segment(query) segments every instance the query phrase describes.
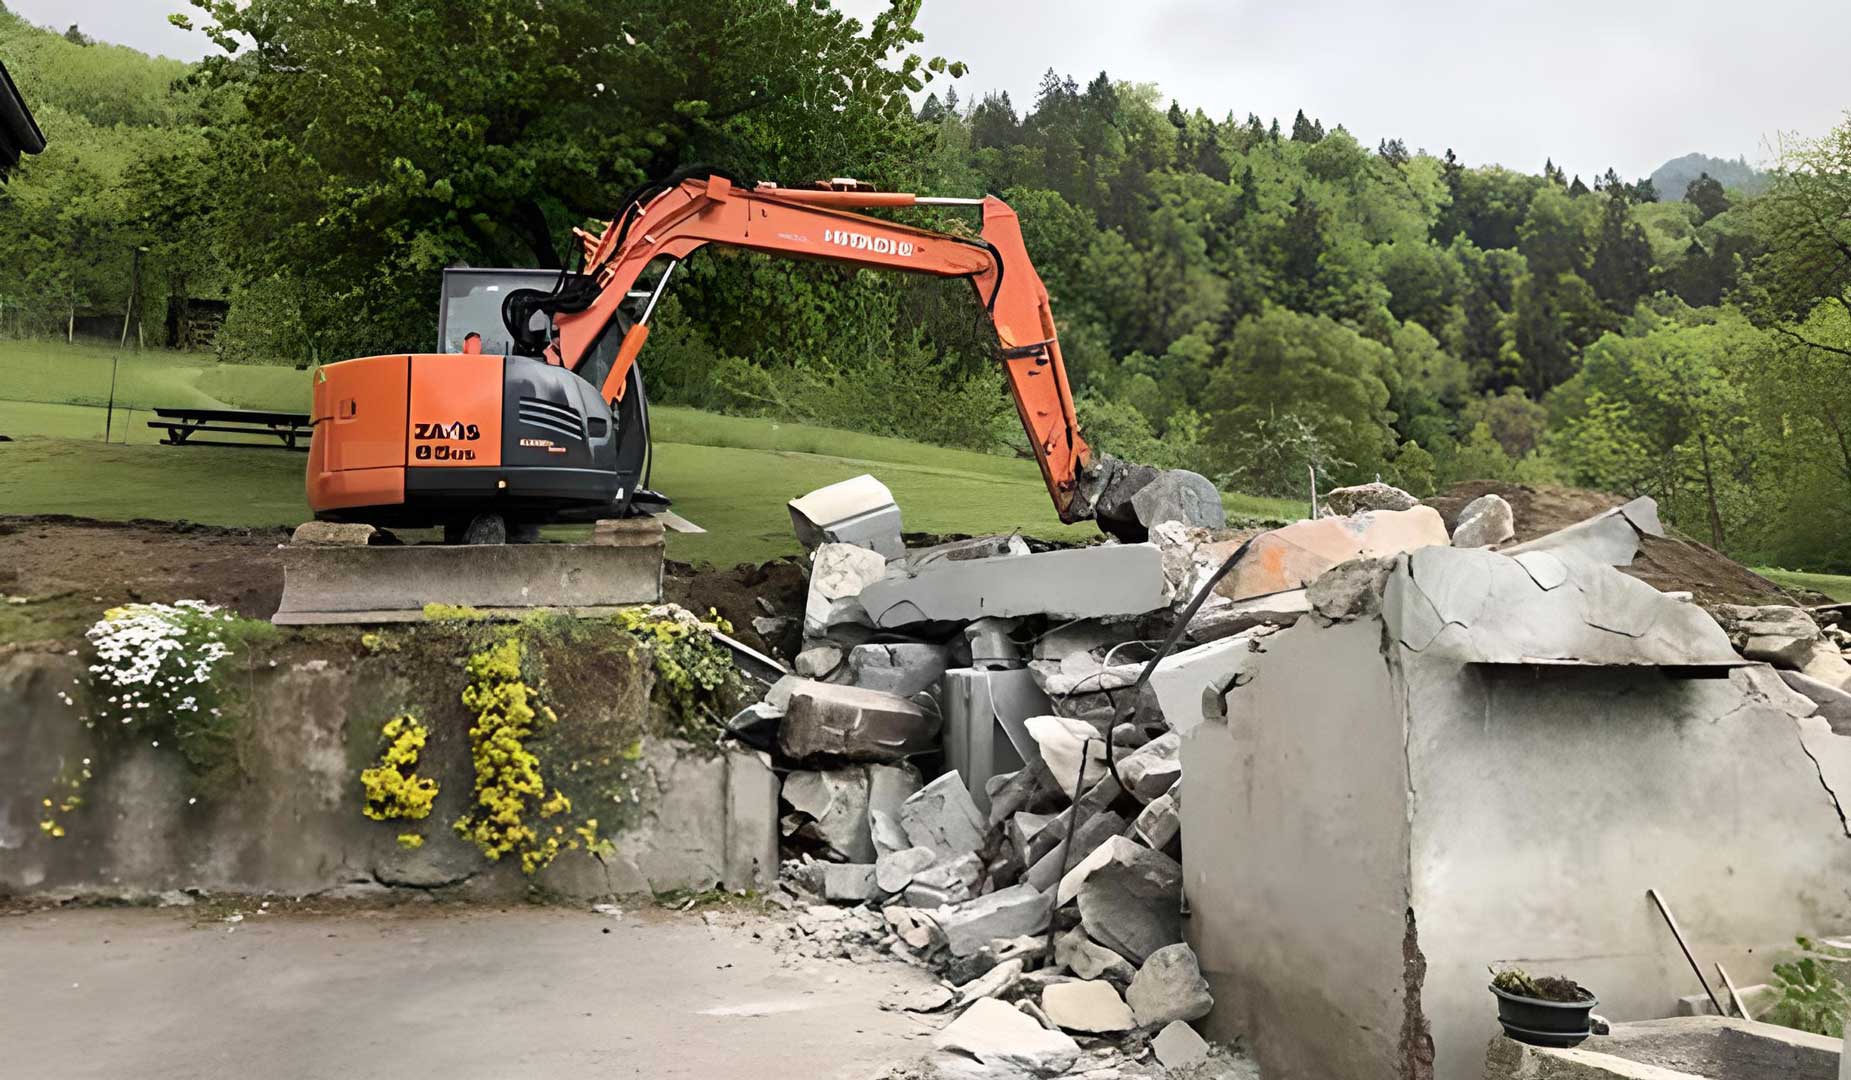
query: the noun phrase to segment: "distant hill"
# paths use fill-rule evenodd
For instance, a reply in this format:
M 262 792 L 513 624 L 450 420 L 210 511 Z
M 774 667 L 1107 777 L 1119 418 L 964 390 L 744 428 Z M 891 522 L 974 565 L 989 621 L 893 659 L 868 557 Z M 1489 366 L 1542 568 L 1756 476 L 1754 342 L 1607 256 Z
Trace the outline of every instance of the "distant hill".
M 1755 195 L 1765 188 L 1769 177 L 1747 164 L 1744 158 L 1728 160 L 1697 153 L 1692 153 L 1666 162 L 1651 174 L 1651 179 L 1661 199 L 1671 201 L 1682 199 L 1689 183 L 1705 173 L 1720 181 L 1726 189 Z

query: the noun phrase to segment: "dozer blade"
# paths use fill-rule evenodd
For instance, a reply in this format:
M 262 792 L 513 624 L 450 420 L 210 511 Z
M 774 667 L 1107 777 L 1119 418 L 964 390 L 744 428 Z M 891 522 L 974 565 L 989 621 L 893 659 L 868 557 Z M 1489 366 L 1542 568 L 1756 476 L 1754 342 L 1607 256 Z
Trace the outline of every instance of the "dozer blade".
M 272 623 L 279 625 L 368 624 L 423 620 L 427 605 L 468 608 L 493 616 L 515 616 L 543 608 L 584 616 L 607 615 L 620 607 L 661 602 L 664 557 L 659 525 L 652 536 L 624 536 L 618 544 L 530 544 L 454 546 L 284 546 L 284 591 Z

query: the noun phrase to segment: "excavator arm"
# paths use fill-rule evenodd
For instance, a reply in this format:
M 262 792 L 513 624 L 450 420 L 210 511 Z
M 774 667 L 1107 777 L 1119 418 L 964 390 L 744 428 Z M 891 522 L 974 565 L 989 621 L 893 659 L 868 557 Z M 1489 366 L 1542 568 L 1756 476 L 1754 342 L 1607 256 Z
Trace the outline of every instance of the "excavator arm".
M 1091 453 L 1080 431 L 1047 294 L 1027 255 L 1015 212 L 1000 199 L 931 199 L 907 193 L 827 189 L 787 189 L 767 184 L 741 185 L 717 174 L 672 184 L 635 203 L 599 234 L 581 232 L 590 290 L 573 302 L 541 304 L 553 318 L 554 338 L 545 346 L 545 359 L 589 378 L 613 404 L 622 398 L 627 378 L 646 340 L 654 299 L 638 321 L 619 320 L 619 311 L 648 265 L 666 258 L 672 266 L 706 244 L 720 244 L 784 257 L 825 260 L 856 266 L 969 280 L 997 335 L 1005 375 L 1046 484 L 1063 522 L 1092 518 L 1097 484 Z M 873 218 L 854 210 L 923 205 L 967 205 L 982 208 L 981 239 L 968 239 Z

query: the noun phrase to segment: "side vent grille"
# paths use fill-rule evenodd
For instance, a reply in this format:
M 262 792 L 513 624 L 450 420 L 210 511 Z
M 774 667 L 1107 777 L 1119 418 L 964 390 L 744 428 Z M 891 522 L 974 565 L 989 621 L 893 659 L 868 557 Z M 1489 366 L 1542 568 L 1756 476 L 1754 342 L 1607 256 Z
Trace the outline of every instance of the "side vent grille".
M 521 397 L 518 402 L 518 417 L 523 423 L 546 429 L 572 439 L 582 441 L 584 437 L 579 416 L 569 406 L 531 397 Z

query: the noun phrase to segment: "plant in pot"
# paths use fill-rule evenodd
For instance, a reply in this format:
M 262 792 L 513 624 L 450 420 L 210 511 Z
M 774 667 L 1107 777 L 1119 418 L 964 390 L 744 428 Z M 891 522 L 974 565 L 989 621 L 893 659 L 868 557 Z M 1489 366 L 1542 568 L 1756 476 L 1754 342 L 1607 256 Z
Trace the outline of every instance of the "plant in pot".
M 1500 1023 L 1508 1037 L 1532 1045 L 1563 1048 L 1577 1046 L 1592 1033 L 1590 1015 L 1598 1001 L 1594 994 L 1572 980 L 1561 977 L 1534 978 L 1519 969 L 1513 968 L 1495 972 L 1489 988 L 1497 999 Z

